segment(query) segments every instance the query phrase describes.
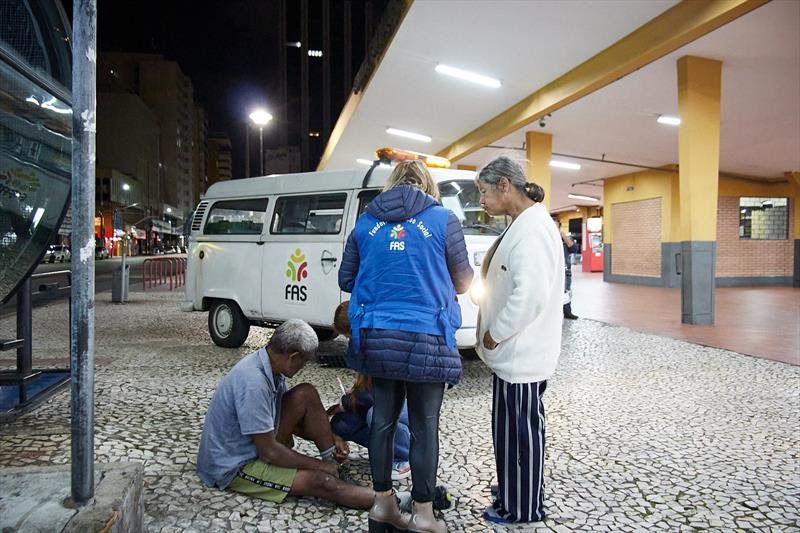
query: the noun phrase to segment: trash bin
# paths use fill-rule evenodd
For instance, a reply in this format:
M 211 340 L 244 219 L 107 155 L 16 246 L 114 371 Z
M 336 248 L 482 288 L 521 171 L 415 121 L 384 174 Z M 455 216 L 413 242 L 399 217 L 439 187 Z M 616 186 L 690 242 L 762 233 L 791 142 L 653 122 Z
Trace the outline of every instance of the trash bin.
M 124 271 L 122 265 L 114 270 L 112 276 L 112 302 L 119 303 L 126 303 L 128 299 L 130 265 L 124 265 Z

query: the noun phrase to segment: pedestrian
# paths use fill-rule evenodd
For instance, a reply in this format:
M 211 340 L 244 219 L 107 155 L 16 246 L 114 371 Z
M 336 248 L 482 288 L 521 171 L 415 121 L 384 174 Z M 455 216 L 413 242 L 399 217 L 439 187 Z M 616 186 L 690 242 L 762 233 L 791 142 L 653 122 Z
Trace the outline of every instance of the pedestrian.
M 572 292 L 571 288 L 572 280 L 572 268 L 571 255 L 579 252 L 579 244 L 572 238 L 571 233 L 560 231 L 560 223 L 557 217 L 552 217 L 559 230 L 560 236 L 562 240 L 564 254 L 565 268 L 565 291 L 563 307 L 563 314 L 564 318 L 572 320 L 580 318 L 573 313 L 571 306 L 572 300 Z
M 481 206 L 491 216 L 509 216 L 513 221 L 487 252 L 483 260 L 481 273 L 486 291 L 479 303 L 477 353 L 493 372 L 492 432 L 498 481 L 492 504 L 484 511 L 484 518 L 494 523 L 533 522 L 544 520 L 544 478 L 545 420 L 542 399 L 549 378 L 554 372 L 560 351 L 564 278 L 564 257 L 558 230 L 554 226 L 542 201 L 545 193 L 538 185 L 528 182 L 521 165 L 502 155 L 488 163 L 478 174 L 476 180 L 481 196 Z
M 473 278 L 461 225 L 454 213 L 440 205 L 438 189 L 426 167 L 418 160 L 397 163 L 384 189 L 366 208 L 348 238 L 339 275 L 340 289 L 351 294 L 348 314 L 352 328 L 352 358 L 356 370 L 372 378 L 374 407 L 369 450 L 374 489 L 379 494 L 369 516 L 370 530 L 380 531 L 387 526 L 381 518 L 388 508 L 397 509 L 397 502 L 393 496 L 391 476 L 394 433 L 403 403 L 407 396 L 411 441 L 409 458 L 412 472 L 412 511 L 407 523 L 391 525 L 420 532 L 445 532 L 446 524 L 434 516 L 433 503 L 438 465 L 438 437 L 439 415 L 446 384 L 456 384 L 461 376 L 461 359 L 455 343 L 455 333 L 462 323 L 456 294 L 466 292 Z
M 340 402 L 328 408 L 328 413 L 331 417 L 331 426 L 334 433 L 345 440 L 354 442 L 368 448 L 370 431 L 372 425 L 374 409 L 374 401 L 372 389 L 372 380 L 369 376 L 357 373 L 353 384 L 350 390 L 341 396 Z M 396 480 L 407 479 L 411 474 L 411 469 L 409 461 L 410 433 L 409 426 L 407 404 L 404 402 L 399 416 L 394 438 L 394 452 L 391 479 Z M 348 315 L 348 301 L 344 301 L 336 308 L 334 316 L 334 328 L 337 333 L 350 339 L 351 333 Z
M 286 390 L 285 378 L 294 377 L 313 356 L 318 347 L 317 335 L 303 320 L 291 319 L 280 325 L 273 334 L 267 346 L 242 358 L 221 381 L 212 398 L 204 423 L 197 460 L 197 474 L 207 486 L 230 490 L 279 504 L 288 496 L 311 496 L 326 499 L 351 508 L 366 509 L 372 508 L 377 496 L 372 489 L 344 482 L 338 478 L 338 463 L 346 459 L 349 451 L 346 443 L 332 433 L 326 413 L 316 389 L 307 382 Z M 293 451 L 294 435 L 312 441 L 319 450 L 319 459 Z

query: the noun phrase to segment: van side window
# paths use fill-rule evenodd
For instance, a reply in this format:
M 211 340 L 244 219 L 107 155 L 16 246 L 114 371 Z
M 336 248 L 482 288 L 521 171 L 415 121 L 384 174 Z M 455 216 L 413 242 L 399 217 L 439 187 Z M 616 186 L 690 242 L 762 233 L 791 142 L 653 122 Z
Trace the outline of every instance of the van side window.
M 267 203 L 267 198 L 219 201 L 214 203 L 208 215 L 203 234 L 210 235 L 260 235 L 263 228 Z
M 358 197 L 359 201 L 358 211 L 358 215 L 361 215 L 365 210 L 367 206 L 381 191 L 380 189 L 368 189 L 370 190 L 365 190 L 359 193 Z
M 347 194 L 335 194 L 282 197 L 277 200 L 271 228 L 271 234 L 337 234 L 341 232 L 343 216 Z

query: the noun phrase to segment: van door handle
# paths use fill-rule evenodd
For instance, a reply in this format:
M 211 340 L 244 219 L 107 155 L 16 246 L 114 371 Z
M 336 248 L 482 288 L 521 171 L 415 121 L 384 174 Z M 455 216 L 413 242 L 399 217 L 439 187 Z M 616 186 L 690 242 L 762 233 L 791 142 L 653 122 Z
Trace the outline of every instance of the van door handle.
M 322 263 L 323 262 L 336 262 L 338 259 L 335 257 L 324 257 L 320 259 Z
M 264 245 L 265 241 L 257 241 L 256 244 L 260 246 L 263 245 Z

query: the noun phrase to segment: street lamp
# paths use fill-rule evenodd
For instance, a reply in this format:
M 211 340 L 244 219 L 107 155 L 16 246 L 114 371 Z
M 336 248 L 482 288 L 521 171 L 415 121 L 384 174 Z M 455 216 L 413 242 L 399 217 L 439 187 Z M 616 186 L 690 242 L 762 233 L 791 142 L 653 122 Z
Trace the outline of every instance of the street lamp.
M 263 127 L 272 120 L 273 116 L 264 109 L 258 109 L 249 114 L 250 119 L 259 129 L 259 144 L 260 148 L 259 152 L 260 168 L 260 175 L 264 175 L 263 148 Z

